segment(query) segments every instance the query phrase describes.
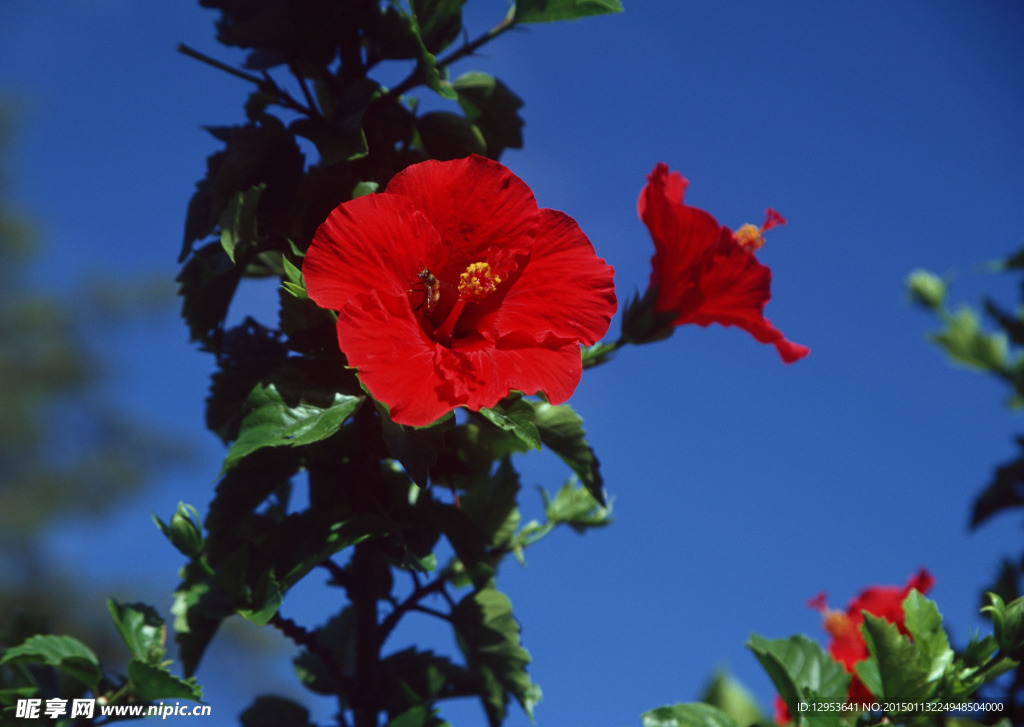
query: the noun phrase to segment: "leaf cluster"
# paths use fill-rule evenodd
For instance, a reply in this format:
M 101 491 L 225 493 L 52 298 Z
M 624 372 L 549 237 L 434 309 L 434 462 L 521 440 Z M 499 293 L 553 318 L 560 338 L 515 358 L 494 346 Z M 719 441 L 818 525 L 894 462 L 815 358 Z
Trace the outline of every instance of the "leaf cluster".
M 984 699 L 978 690 L 1019 665 L 1007 655 L 1016 651 L 1024 641 L 1024 598 L 1005 605 L 994 593 L 984 611 L 992 618 L 994 634 L 972 640 L 962 652 L 953 651 L 936 604 L 914 589 L 903 601 L 906 634 L 893 624 L 865 611 L 861 631 L 870 655 L 854 667 L 858 677 L 875 698 L 870 705 L 849 704 L 851 674 L 817 643 L 801 635 L 773 641 L 754 634 L 747 644 L 769 676 L 796 727 L 830 727 L 882 725 L 906 725 L 910 727 L 974 727 L 988 723 L 1009 727 L 1005 712 L 971 707 Z M 738 687 L 719 677 L 701 702 L 662 707 L 643 714 L 643 727 L 694 727 L 701 725 L 732 727 L 771 723 Z
M 40 623 L 29 619 L 15 619 L 0 636 L 0 723 L 15 725 L 37 723 L 38 719 L 19 719 L 16 715 L 17 701 L 25 699 L 57 700 L 92 699 L 102 706 L 147 706 L 161 700 L 181 700 L 202 701 L 202 691 L 193 678 L 180 678 L 170 672 L 171 661 L 166 659 L 166 627 L 163 619 L 153 607 L 140 603 L 120 603 L 108 598 L 107 606 L 117 632 L 131 655 L 123 674 L 111 674 L 91 649 L 73 636 L 47 634 Z M 64 715 L 48 722 L 59 726 L 82 723 L 78 718 L 72 719 L 70 709 L 66 709 Z

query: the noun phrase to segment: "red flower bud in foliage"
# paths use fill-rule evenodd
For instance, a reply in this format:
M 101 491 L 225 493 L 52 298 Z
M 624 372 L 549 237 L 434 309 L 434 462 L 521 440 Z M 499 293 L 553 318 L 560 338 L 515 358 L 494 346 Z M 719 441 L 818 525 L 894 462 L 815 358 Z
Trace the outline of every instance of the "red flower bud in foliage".
M 476 155 L 458 161 L 417 163 L 394 176 L 383 193 L 356 198 L 337 207 L 317 231 L 302 267 L 309 295 L 318 305 L 338 311 L 337 332 L 340 347 L 370 393 L 387 406 L 394 422 L 423 427 L 461 405 L 474 410 L 494 405 L 513 390 L 544 393 L 553 404 L 566 401 L 577 386 L 582 372 L 580 344 L 592 345 L 603 336 L 616 309 L 612 269 L 600 258 L 574 220 L 559 211 L 539 209 L 530 188 L 503 165 Z
M 649 293 L 656 293 L 654 308 L 657 313 L 666 314 L 672 326 L 694 323 L 703 326 L 715 323 L 725 326 L 737 326 L 747 331 L 760 342 L 774 344 L 785 362 L 791 363 L 807 355 L 809 348 L 789 341 L 763 316 L 763 309 L 770 298 L 771 270 L 757 260 L 755 253 L 764 243 L 763 233 L 773 227 L 785 224 L 785 219 L 774 210 L 768 209 L 764 224 L 760 228 L 748 223 L 735 232 L 721 225 L 706 211 L 682 203 L 688 181 L 660 162 L 651 173 L 638 201 L 638 211 L 655 244 Z

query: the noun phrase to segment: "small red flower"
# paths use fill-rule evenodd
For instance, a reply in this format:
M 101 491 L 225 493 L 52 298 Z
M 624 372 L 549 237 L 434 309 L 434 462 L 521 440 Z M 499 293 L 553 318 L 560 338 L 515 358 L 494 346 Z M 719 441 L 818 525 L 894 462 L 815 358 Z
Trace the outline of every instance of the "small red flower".
M 475 155 L 461 160 L 417 163 L 396 175 L 382 193 L 356 198 L 337 207 L 317 230 L 303 267 L 308 294 L 318 305 L 338 311 L 337 332 L 340 347 L 370 393 L 387 406 L 395 423 L 425 426 L 460 405 L 475 410 L 493 406 L 513 390 L 544 393 L 556 405 L 570 398 L 582 375 L 580 344 L 591 345 L 603 336 L 616 309 L 612 269 L 600 258 L 574 220 L 559 211 L 539 209 L 530 188 L 503 165 Z
M 845 612 L 828 609 L 824 592 L 807 602 L 808 606 L 822 613 L 826 630 L 832 637 L 828 651 L 852 676 L 847 701 L 852 704 L 863 704 L 875 701 L 874 697 L 857 677 L 854 668 L 857 663 L 867 658 L 869 654 L 860 628 L 865 611 L 895 624 L 901 633 L 907 634 L 902 602 L 913 589 L 925 594 L 934 584 L 934 577 L 924 568 L 910 578 L 905 586 L 873 586 L 864 590 L 851 601 Z
M 638 201 L 638 213 L 649 230 L 655 245 L 650 286 L 657 294 L 655 311 L 674 314 L 673 325 L 693 323 L 703 326 L 713 323 L 743 328 L 761 342 L 774 344 L 785 362 L 791 363 L 807 355 L 811 349 L 787 340 L 763 315 L 763 309 L 770 298 L 771 270 L 757 260 L 755 253 L 764 243 L 763 232 L 787 222 L 782 216 L 769 208 L 763 226 L 745 225 L 735 232 L 719 224 L 715 218 L 703 210 L 683 204 L 683 196 L 689 181 L 660 162 L 651 173 Z

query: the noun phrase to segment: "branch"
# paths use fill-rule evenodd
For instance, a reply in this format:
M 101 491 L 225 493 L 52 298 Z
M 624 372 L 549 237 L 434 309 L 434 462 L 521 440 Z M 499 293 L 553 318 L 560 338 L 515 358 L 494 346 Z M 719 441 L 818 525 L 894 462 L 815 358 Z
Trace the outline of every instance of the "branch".
M 180 42 L 177 47 L 178 51 L 201 62 L 254 84 L 260 90 L 276 97 L 281 105 L 311 117 L 319 116 L 319 112 L 314 106 L 307 107 L 295 99 L 285 90 L 278 86 L 264 70 L 262 78 L 242 71 L 191 48 Z
M 426 585 L 421 585 L 414 572 L 413 575 L 415 586 L 413 593 L 404 601 L 396 606 L 380 624 L 380 640 L 382 644 L 397 625 L 401 618 L 410 611 L 417 610 L 431 614 L 448 621 L 448 615 L 420 606 L 419 602 L 426 596 L 435 592 L 440 592 L 451 605 L 451 599 L 445 588 L 447 581 L 446 575 L 442 574 Z
M 510 10 L 503 20 L 485 33 L 474 40 L 464 43 L 461 47 L 444 58 L 436 61 L 435 67 L 440 69 L 448 66 L 458 60 L 475 52 L 478 48 L 506 31 L 515 25 L 514 10 Z M 416 70 L 396 87 L 390 91 L 382 98 L 388 100 L 395 99 L 423 82 L 423 76 L 418 65 Z
M 337 684 L 340 690 L 350 695 L 353 685 L 353 680 L 343 674 L 335 661 L 333 653 L 312 634 L 294 621 L 284 617 L 278 612 L 271 617 L 269 624 L 275 627 L 296 644 L 303 647 L 312 654 L 318 656 L 324 663 L 331 677 Z

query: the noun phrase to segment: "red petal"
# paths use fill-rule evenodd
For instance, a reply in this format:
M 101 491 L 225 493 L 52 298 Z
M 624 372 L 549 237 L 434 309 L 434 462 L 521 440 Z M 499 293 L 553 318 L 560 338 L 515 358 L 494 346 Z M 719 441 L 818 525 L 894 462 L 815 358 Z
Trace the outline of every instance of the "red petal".
M 437 344 L 427 337 L 411 310 L 406 296 L 379 296 L 375 291 L 347 303 L 339 313 L 337 328 L 339 343 L 351 366 L 358 368 L 360 381 L 376 399 L 388 405 L 391 418 L 397 423 L 415 426 L 427 425 L 453 409 L 459 402 L 441 398 L 440 392 L 446 386 L 435 364 Z
M 445 377 L 451 384 L 450 397 L 462 400 L 465 406 L 474 410 L 493 406 L 513 389 L 529 394 L 542 392 L 555 404 L 564 402 L 571 396 L 580 380 L 582 372 L 582 361 L 578 343 L 542 346 L 524 336 L 502 339 L 496 346 L 469 350 L 440 349 L 439 364 Z
M 353 298 L 374 291 L 387 295 L 407 297 L 408 290 L 417 282 L 417 273 L 440 245 L 440 236 L 407 199 L 389 194 L 376 194 L 357 198 L 338 206 L 318 229 L 303 264 L 303 272 L 309 296 L 322 307 L 340 310 Z
M 589 240 L 572 218 L 558 211 L 541 209 L 540 223 L 530 257 L 510 284 L 499 306 L 478 320 L 477 329 L 492 341 L 515 332 L 525 334 L 539 342 L 548 338 L 592 345 L 605 334 L 616 309 L 616 300 L 613 281 L 614 270 L 597 256 Z
M 642 191 L 638 203 L 638 211 L 642 220 L 649 230 L 656 249 L 651 261 L 652 269 L 650 285 L 658 287 L 657 311 L 677 311 L 683 308 L 685 299 L 692 294 L 699 266 L 711 253 L 720 238 L 722 228 L 715 218 L 703 210 L 682 204 L 682 198 L 687 182 L 677 173 L 670 173 L 664 164 L 659 164 L 648 177 L 648 183 Z
M 790 363 L 807 355 L 810 349 L 790 341 L 763 316 L 763 309 L 770 298 L 771 269 L 758 262 L 754 255 L 737 244 L 728 228 L 723 228 L 720 242 L 713 255 L 700 272 L 696 284 L 701 294 L 696 306 L 682 310 L 674 324 L 693 323 L 704 326 L 714 323 L 743 328 L 761 342 L 774 344 L 785 362 Z
M 445 162 L 429 161 L 408 167 L 394 176 L 387 186 L 387 193 L 403 196 L 411 201 L 427 218 L 440 235 L 450 257 L 435 263 L 434 273 L 445 279 L 458 276 L 470 262 L 484 261 L 484 253 L 490 247 L 528 249 L 537 225 L 537 204 L 529 187 L 504 166 L 494 161 L 475 155 L 463 159 Z

